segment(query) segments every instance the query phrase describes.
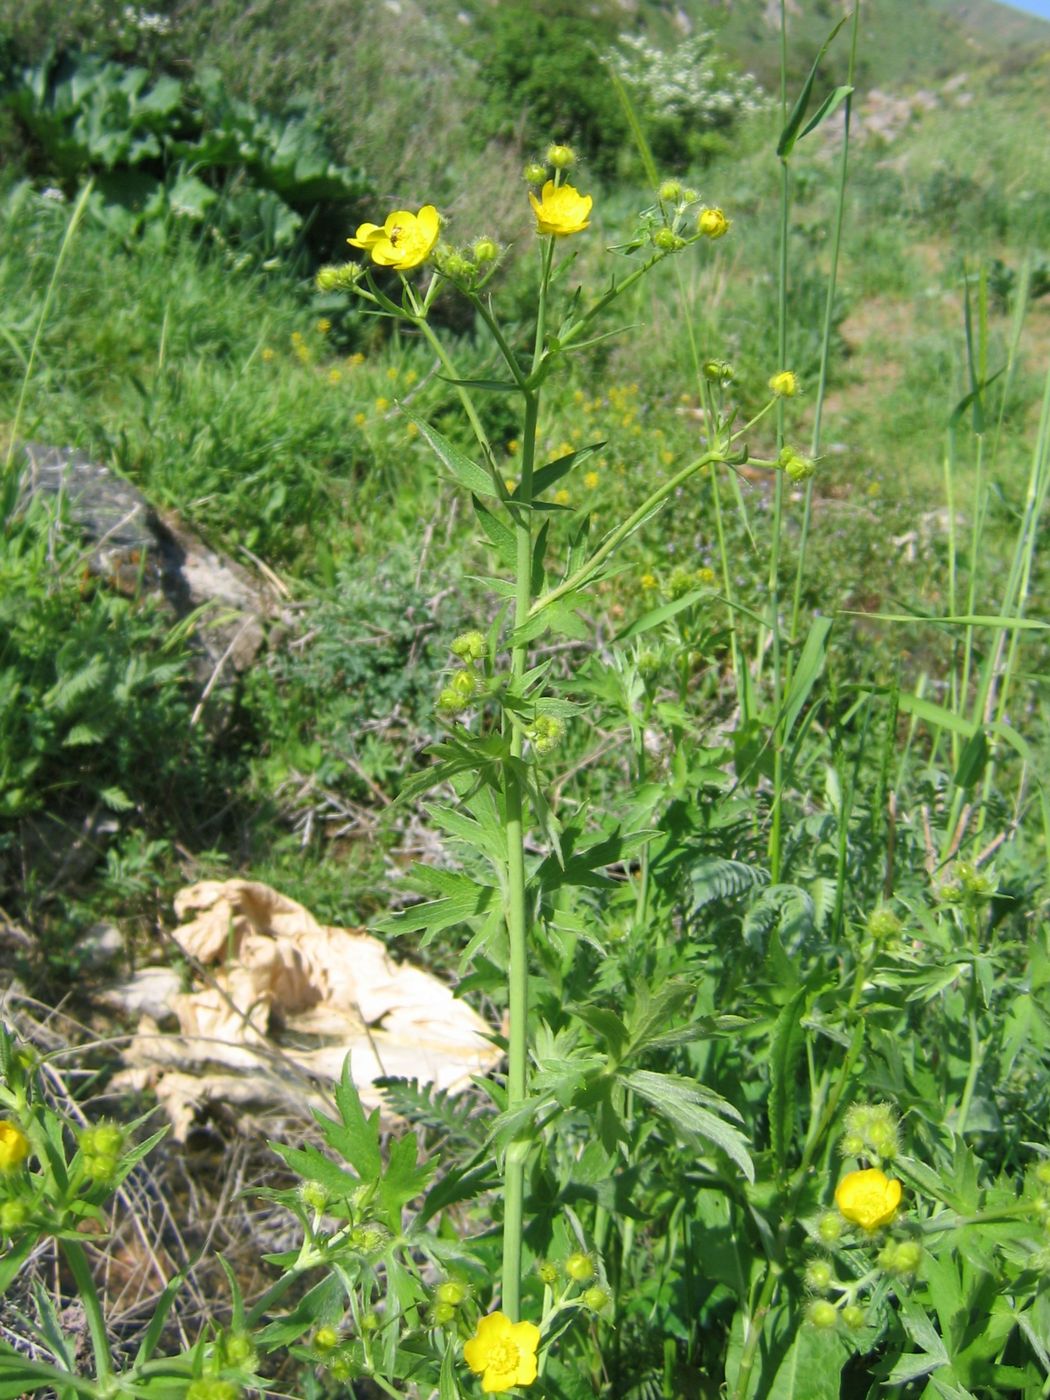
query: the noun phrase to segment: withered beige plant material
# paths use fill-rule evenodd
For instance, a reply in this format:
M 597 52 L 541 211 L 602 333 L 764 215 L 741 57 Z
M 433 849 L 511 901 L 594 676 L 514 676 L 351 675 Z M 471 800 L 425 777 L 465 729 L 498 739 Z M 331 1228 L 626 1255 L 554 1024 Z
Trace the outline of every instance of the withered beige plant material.
M 338 1077 L 348 1053 L 355 1083 L 367 1105 L 382 1105 L 381 1091 L 371 1086 L 378 1077 L 406 1077 L 454 1091 L 496 1066 L 502 1054 L 491 1042 L 492 1027 L 434 976 L 410 965 L 392 962 L 382 942 L 360 931 L 322 925 L 301 905 L 260 882 L 233 880 L 203 882 L 178 892 L 175 913 L 185 921 L 173 935 L 189 958 L 216 971 L 191 992 L 172 995 L 169 1004 L 178 1021 L 178 1033 L 165 1033 L 145 1017 L 125 1056 L 135 1084 L 151 1083 L 171 1118 L 177 1137 L 184 1138 L 201 1106 L 218 1102 L 264 1113 L 268 1105 L 278 1112 L 324 1103 L 324 1095 L 310 1086 L 326 1086 Z

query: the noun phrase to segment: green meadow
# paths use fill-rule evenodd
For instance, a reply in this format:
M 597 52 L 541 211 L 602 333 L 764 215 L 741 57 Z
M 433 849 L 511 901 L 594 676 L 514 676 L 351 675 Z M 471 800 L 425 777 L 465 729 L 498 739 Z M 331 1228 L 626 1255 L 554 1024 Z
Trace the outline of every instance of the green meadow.
M 1050 1396 L 1050 986 L 1046 510 L 1050 468 L 1050 25 L 988 0 L 785 4 L 427 4 L 44 3 L 0 6 L 0 924 L 0 1396 L 231 1400 L 243 1395 L 461 1397 L 495 1393 L 658 1400 Z M 211 973 L 173 937 L 175 894 L 203 881 L 267 884 L 332 927 L 369 930 L 395 961 L 431 972 L 488 1025 L 490 1069 L 449 1089 L 391 1074 L 375 1114 L 364 1081 L 296 1072 L 300 1103 L 236 1131 L 236 1114 L 201 1107 L 169 1133 L 163 1098 L 119 1071 L 137 1020 L 106 988 L 158 963 L 237 1010 L 238 925 Z M 256 599 L 252 647 L 227 596 L 171 607 L 150 545 L 112 555 L 126 519 L 88 535 L 69 487 L 45 491 L 35 462 L 46 448 L 71 449 L 143 499 L 183 550 L 206 550 Z M 98 957 L 100 927 L 120 930 L 108 963 Z

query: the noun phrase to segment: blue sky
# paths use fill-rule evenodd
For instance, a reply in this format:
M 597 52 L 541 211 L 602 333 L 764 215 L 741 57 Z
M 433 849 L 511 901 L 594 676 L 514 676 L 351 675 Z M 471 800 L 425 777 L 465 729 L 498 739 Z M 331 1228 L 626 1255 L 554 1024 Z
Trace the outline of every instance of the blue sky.
M 1050 0 L 1010 0 L 1010 7 L 1021 10 L 1050 20 Z

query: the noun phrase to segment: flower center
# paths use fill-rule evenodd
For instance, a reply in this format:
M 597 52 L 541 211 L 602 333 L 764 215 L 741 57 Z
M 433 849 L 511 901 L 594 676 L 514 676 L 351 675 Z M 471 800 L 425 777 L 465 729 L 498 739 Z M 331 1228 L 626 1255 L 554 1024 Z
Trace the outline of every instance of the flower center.
M 389 241 L 395 248 L 404 232 L 401 226 L 395 226 L 391 231 L 389 235 Z
M 516 1370 L 519 1362 L 518 1347 L 510 1340 L 500 1340 L 493 1345 L 489 1360 L 489 1368 L 501 1373 L 509 1373 Z

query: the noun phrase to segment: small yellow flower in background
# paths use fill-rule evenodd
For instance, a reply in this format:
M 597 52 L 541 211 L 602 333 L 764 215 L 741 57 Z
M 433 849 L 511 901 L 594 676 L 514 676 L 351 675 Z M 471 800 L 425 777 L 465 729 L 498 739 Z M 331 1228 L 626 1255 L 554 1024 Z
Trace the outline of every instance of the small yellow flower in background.
M 418 378 L 418 373 L 413 369 L 408 369 L 404 375 L 404 383 L 407 387 L 411 387 L 415 383 Z
M 553 499 L 556 504 L 565 506 L 569 504 L 570 500 L 570 492 L 566 489 L 561 487 L 555 494 Z
M 337 367 L 332 367 L 328 373 L 328 382 L 333 385 L 338 385 L 342 380 L 342 371 Z
M 508 455 L 516 455 L 519 450 L 520 444 L 517 439 L 512 439 L 507 442 L 506 448 Z
M 586 393 L 581 389 L 577 388 L 573 394 L 573 402 L 578 405 L 583 405 L 586 401 Z
M 895 1215 L 902 1196 L 902 1186 L 899 1180 L 887 1177 L 878 1167 L 848 1173 L 836 1188 L 835 1201 L 841 1213 L 846 1219 L 868 1231 L 873 1231 L 890 1222 Z
M 390 406 L 390 402 L 385 396 L 380 396 L 375 401 L 374 406 L 377 412 L 382 413 L 387 411 Z
M 709 208 L 701 211 L 697 220 L 698 232 L 703 236 L 713 240 L 720 238 L 726 234 L 730 227 L 730 222 L 721 208 Z
M 387 379 L 393 382 L 398 379 L 400 371 L 397 366 L 389 366 L 386 372 Z
M 22 1163 L 29 1154 L 30 1146 L 28 1137 L 17 1125 L 9 1120 L 0 1120 L 0 1175 L 13 1171 Z
M 359 428 L 364 426 L 367 421 L 367 416 L 364 412 L 360 411 L 354 415 L 354 424 Z
M 589 490 L 593 490 L 597 488 L 600 481 L 600 477 L 598 471 L 589 471 L 583 477 L 583 485 Z
M 303 343 L 304 336 L 299 331 L 293 331 L 290 337 L 292 345 L 299 345 Z
M 349 368 L 355 368 L 365 363 L 366 356 L 361 352 L 355 352 L 347 357 L 346 363 Z
M 555 455 L 560 458 L 571 454 L 574 450 L 572 442 L 564 439 L 557 447 Z
M 320 318 L 316 323 L 315 330 L 322 336 L 327 335 L 331 328 L 331 321 L 327 318 Z
M 265 363 L 269 363 L 273 361 L 275 357 L 275 351 L 270 347 L 264 347 L 261 352 L 261 358 Z
M 660 454 L 661 462 L 665 465 L 670 465 L 675 459 L 675 455 L 673 451 L 669 449 L 663 449 Z
M 425 205 L 415 214 L 405 210 L 393 211 L 381 227 L 372 223 L 364 223 L 357 228 L 355 237 L 346 240 L 350 245 L 367 251 L 376 264 L 406 271 L 418 266 L 430 255 L 437 241 L 440 229 L 440 218 L 434 205 Z
M 516 490 L 517 486 L 517 482 L 511 478 L 506 478 L 504 484 L 508 494 L 513 494 Z
M 537 229 L 540 234 L 561 237 L 581 232 L 588 227 L 593 200 L 591 196 L 583 196 L 572 186 L 567 184 L 558 186 L 549 180 L 544 184 L 540 200 L 530 191 L 529 196 L 537 221 Z
M 639 583 L 643 591 L 652 591 L 658 588 L 659 584 L 655 575 L 650 572 L 646 572 L 640 578 Z
M 798 377 L 791 371 L 783 370 L 773 375 L 768 382 L 768 387 L 775 396 L 788 398 L 796 396 L 799 392 L 800 387 Z
M 518 1386 L 527 1386 L 535 1381 L 537 1373 L 536 1353 L 540 1340 L 540 1330 L 531 1322 L 514 1323 L 500 1310 L 480 1319 L 474 1336 L 464 1344 L 464 1358 L 471 1370 L 482 1377 L 482 1390 L 486 1393 L 501 1393 Z
M 415 438 L 419 432 L 418 424 L 410 420 L 407 425 L 406 430 L 407 435 L 411 438 Z

